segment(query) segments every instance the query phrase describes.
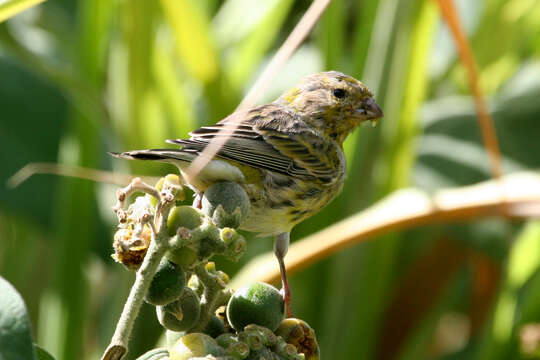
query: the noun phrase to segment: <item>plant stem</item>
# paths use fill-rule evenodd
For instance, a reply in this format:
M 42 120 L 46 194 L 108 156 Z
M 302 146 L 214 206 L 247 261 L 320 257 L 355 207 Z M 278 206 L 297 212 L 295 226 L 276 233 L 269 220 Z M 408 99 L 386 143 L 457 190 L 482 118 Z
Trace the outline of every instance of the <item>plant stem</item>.
M 217 307 L 216 304 L 222 297 L 222 292 L 223 288 L 215 275 L 209 273 L 206 269 L 204 263 L 196 267 L 194 271 L 200 281 L 204 286 L 204 292 L 201 301 L 201 311 L 199 320 L 197 325 L 189 331 L 190 333 L 202 331 L 206 326 Z
M 136 278 L 124 307 L 120 318 L 110 344 L 103 356 L 101 360 L 114 360 L 121 359 L 127 352 L 127 345 L 136 317 L 137 317 L 145 295 L 149 288 L 154 275 L 163 256 L 167 248 L 161 244 L 169 239 L 161 239 L 161 241 L 156 238 L 163 234 L 153 237 L 144 260 L 136 274 Z
M 142 263 L 136 274 L 136 278 L 122 312 L 110 344 L 102 357 L 102 360 L 120 360 L 127 352 L 127 345 L 135 320 L 138 315 L 141 306 L 162 258 L 169 247 L 169 238 L 167 234 L 167 220 L 170 210 L 174 204 L 174 195 L 171 188 L 168 188 L 165 184 L 161 194 L 155 189 L 144 183 L 139 178 L 135 178 L 126 188 L 121 189 L 118 193 L 118 202 L 113 209 L 118 213 L 122 213 L 125 200 L 130 193 L 137 191 L 142 191 L 160 199 L 156 212 L 155 221 L 152 227 L 152 238 L 149 247 Z

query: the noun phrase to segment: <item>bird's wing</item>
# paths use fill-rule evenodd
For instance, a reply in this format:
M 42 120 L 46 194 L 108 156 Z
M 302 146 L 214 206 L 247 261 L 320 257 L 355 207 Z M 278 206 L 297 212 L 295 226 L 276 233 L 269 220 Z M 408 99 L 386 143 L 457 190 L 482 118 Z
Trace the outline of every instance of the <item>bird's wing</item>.
M 214 125 L 200 128 L 190 133 L 191 139 L 185 139 L 167 140 L 171 143 L 182 145 L 182 151 L 198 153 L 204 149 L 213 138 L 224 136 L 230 137 L 218 152 L 218 157 L 231 160 L 257 168 L 263 169 L 300 178 L 316 178 L 325 183 L 333 181 L 338 174 L 337 168 L 339 161 L 334 144 L 330 143 L 306 124 L 297 114 L 280 105 L 270 104 L 256 108 L 248 112 L 236 113 Z M 236 129 L 231 128 L 231 123 L 238 120 L 240 115 L 241 121 Z

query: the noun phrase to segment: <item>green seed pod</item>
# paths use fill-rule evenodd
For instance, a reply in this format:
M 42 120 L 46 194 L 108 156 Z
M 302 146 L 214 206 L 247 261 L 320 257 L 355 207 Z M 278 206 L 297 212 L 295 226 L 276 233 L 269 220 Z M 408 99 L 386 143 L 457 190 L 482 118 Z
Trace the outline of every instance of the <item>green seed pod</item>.
M 157 271 L 153 278 L 148 291 L 145 297 L 145 301 L 150 304 L 157 306 L 167 304 L 179 298 L 186 284 L 186 277 L 184 272 L 181 267 L 170 261 L 164 258 L 160 263 Z
M 220 228 L 227 227 L 237 228 L 250 212 L 250 201 L 248 196 L 244 189 L 239 184 L 232 182 L 222 182 L 210 186 L 205 192 L 202 201 L 202 209 L 204 213 L 211 217 L 214 223 Z
M 153 349 L 138 357 L 136 360 L 164 360 L 168 359 L 169 353 L 167 349 L 163 348 L 156 348 L 158 349 Z
M 194 291 L 187 287 L 183 291 L 180 298 L 177 300 L 164 306 L 160 306 L 156 308 L 157 316 L 161 325 L 167 329 L 179 332 L 182 331 L 187 331 L 193 327 L 198 321 L 200 314 L 200 299 Z
M 180 338 L 169 351 L 169 360 L 188 360 L 199 357 L 203 357 L 207 355 L 220 356 L 224 356 L 224 350 L 219 347 L 215 340 L 206 334 L 198 333 L 191 333 Z
M 244 237 L 236 232 L 236 230 L 232 228 L 223 228 L 220 232 L 220 236 L 226 245 L 226 249 L 223 255 L 227 257 L 232 261 L 238 261 L 239 259 L 244 253 L 247 247 L 247 243 Z
M 219 319 L 216 315 L 212 315 L 204 329 L 201 331 L 206 334 L 207 334 L 213 338 L 215 338 L 222 334 L 226 332 L 226 329 L 224 324 L 222 320 Z
M 244 286 L 235 292 L 229 301 L 227 307 L 227 317 L 231 326 L 239 332 L 246 326 L 250 324 L 256 324 L 267 328 L 273 331 L 279 326 L 284 317 L 284 301 L 279 291 L 274 286 L 259 282 L 248 286 Z
M 298 352 L 305 355 L 306 360 L 318 360 L 320 357 L 320 351 L 317 342 L 314 330 L 303 320 L 293 318 L 289 318 L 282 321 L 275 333 L 277 335 L 282 337 L 284 341 L 295 346 Z
M 248 345 L 242 342 L 238 342 L 228 346 L 226 349 L 226 354 L 235 358 L 236 359 L 246 359 L 250 353 L 250 349 Z
M 191 206 L 185 205 L 175 207 L 170 211 L 167 223 L 167 232 L 169 236 L 175 236 L 180 226 L 189 230 L 193 230 L 201 225 L 204 214 Z

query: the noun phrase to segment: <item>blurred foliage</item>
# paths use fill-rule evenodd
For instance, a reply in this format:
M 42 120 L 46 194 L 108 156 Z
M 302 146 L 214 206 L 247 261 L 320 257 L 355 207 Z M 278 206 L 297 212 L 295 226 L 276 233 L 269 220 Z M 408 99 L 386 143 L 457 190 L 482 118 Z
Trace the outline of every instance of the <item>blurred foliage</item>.
M 45 161 L 141 174 L 161 175 L 174 170 L 166 165 L 113 161 L 105 152 L 162 146 L 165 138 L 185 137 L 193 127 L 214 123 L 231 112 L 311 2 L 307 1 L 277 0 L 174 1 L 56 0 L 34 7 L 0 24 L 0 129 L 1 183 L 27 163 Z M 410 231 L 388 234 L 333 256 L 291 277 L 295 315 L 309 322 L 317 332 L 324 359 L 519 359 L 519 334 L 523 325 L 540 322 L 539 223 L 518 223 L 498 218 L 451 225 L 427 225 Z M 464 71 L 434 2 L 426 0 L 334 0 L 309 38 L 276 77 L 263 99 L 268 102 L 307 73 L 336 69 L 362 79 L 374 92 L 386 115 L 377 128 L 361 127 L 345 144 L 350 173 L 342 195 L 319 214 L 295 228 L 292 238 L 298 239 L 358 211 L 400 187 L 415 186 L 428 190 L 471 184 L 491 177 Z M 37 343 L 59 359 L 94 359 L 103 352 L 112 334 L 133 277 L 111 260 L 113 186 L 40 174 L 13 190 L 0 185 L 0 273 L 20 291 L 28 306 Z M 505 172 L 539 168 L 540 64 L 540 2 L 533 0 L 456 1 L 479 65 L 481 85 L 488 97 L 502 151 Z M 136 325 L 130 359 L 156 345 L 160 328 L 150 307 L 146 307 Z M 272 249 L 272 240 L 253 238 L 240 265 L 220 259 L 217 265 L 232 274 L 251 255 Z

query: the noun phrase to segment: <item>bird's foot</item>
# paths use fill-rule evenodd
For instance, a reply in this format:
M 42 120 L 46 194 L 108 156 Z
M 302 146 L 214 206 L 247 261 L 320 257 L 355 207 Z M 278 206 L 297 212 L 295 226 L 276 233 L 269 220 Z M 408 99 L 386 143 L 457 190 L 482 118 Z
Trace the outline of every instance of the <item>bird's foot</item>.
M 287 283 L 284 283 L 280 291 L 285 303 L 285 311 L 288 319 L 293 317 L 292 313 L 291 300 L 291 294 L 290 289 Z

